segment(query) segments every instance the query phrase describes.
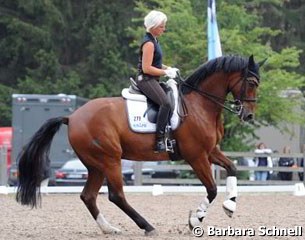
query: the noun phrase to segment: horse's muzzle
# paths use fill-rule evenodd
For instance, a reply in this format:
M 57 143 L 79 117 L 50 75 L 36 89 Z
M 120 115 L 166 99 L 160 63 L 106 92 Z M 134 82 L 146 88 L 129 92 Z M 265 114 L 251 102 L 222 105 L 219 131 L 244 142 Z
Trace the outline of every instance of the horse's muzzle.
M 239 115 L 239 116 L 241 120 L 246 122 L 250 122 L 254 120 L 254 113 L 250 111 L 249 111 L 245 108 L 243 108 Z
M 250 113 L 246 115 L 243 120 L 249 122 L 253 120 L 254 120 L 254 114 L 252 113 Z

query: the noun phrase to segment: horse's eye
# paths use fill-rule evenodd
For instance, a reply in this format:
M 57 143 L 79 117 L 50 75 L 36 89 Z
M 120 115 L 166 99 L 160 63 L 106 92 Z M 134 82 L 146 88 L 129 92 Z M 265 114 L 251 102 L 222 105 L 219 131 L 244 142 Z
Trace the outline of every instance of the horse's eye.
M 257 85 L 253 82 L 249 82 L 248 85 L 250 88 L 253 88 Z
M 253 80 L 248 80 L 247 83 L 248 81 L 248 86 L 249 88 L 253 88 L 257 87 L 257 82 Z

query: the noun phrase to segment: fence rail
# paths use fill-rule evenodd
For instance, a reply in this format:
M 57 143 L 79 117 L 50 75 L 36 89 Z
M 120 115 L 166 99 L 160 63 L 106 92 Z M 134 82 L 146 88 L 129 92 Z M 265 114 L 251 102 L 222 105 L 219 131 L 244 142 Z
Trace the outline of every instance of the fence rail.
M 305 166 L 301 167 L 300 166 L 288 167 L 277 166 L 269 167 L 243 166 L 235 164 L 238 172 L 272 171 L 277 173 L 278 172 L 292 172 L 294 175 L 294 179 L 290 181 L 284 180 L 275 180 L 259 181 L 247 179 L 239 179 L 237 183 L 240 185 L 289 185 L 302 181 L 297 179 L 298 177 L 298 173 L 303 173 L 303 176 L 305 176 Z M 134 166 L 134 185 L 149 185 L 153 184 L 176 185 L 201 185 L 201 182 L 196 178 L 189 179 L 185 178 L 151 178 L 147 177 L 142 174 L 142 162 L 136 162 Z M 305 159 L 305 155 L 303 153 L 285 154 L 280 154 L 276 153 L 270 154 L 256 154 L 252 152 L 224 152 L 224 154 L 235 162 L 239 158 L 250 158 L 270 156 L 273 159 L 284 157 L 293 158 L 296 165 L 299 163 L 300 159 Z M 168 164 L 162 164 L 154 166 L 150 166 L 149 168 L 156 171 L 161 170 L 186 171 L 192 171 L 192 168 L 187 164 L 175 164 L 173 161 Z M 225 170 L 219 166 L 213 165 L 213 170 L 215 181 L 218 186 L 225 184 Z M 305 185 L 305 178 L 302 179 Z
M 236 164 L 237 171 L 240 172 L 268 171 L 279 172 L 292 172 L 295 176 L 292 181 L 275 180 L 259 181 L 252 180 L 246 179 L 239 179 L 237 184 L 241 185 L 290 185 L 301 181 L 295 178 L 298 173 L 303 173 L 303 176 L 305 176 L 305 166 L 301 167 L 300 166 L 294 167 L 279 167 L 281 166 L 265 167 L 243 166 Z M 174 185 L 201 185 L 201 182 L 196 178 L 150 178 L 142 174 L 142 168 L 143 162 L 135 162 L 134 167 L 134 178 L 133 185 L 149 185 L 153 184 Z M 269 156 L 273 159 L 283 157 L 288 157 L 293 158 L 295 163 L 298 163 L 300 159 L 305 159 L 305 155 L 303 153 L 285 154 L 271 154 L 265 155 L 261 154 L 259 155 L 252 152 L 224 152 L 225 155 L 231 159 L 236 162 L 237 158 L 252 158 L 260 156 Z M 187 164 L 178 164 L 175 162 L 169 162 L 166 164 L 162 164 L 148 167 L 153 170 L 162 170 L 183 171 L 187 171 L 192 172 L 192 168 Z M 0 185 L 7 185 L 7 165 L 6 161 L 7 157 L 7 151 L 5 147 L 0 147 Z M 219 186 L 225 184 L 225 170 L 219 166 L 213 165 L 213 172 L 216 183 Z M 302 179 L 305 185 L 305 177 Z

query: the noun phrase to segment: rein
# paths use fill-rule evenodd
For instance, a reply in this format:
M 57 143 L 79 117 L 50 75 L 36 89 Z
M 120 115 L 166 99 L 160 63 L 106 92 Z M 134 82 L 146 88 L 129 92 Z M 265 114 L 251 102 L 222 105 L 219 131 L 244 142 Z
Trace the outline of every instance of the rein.
M 200 90 L 189 84 L 185 82 L 180 75 L 178 75 L 179 83 L 179 91 L 180 99 L 182 99 L 182 106 L 185 114 L 186 113 L 187 113 L 187 108 L 183 99 L 182 92 L 180 89 L 181 89 L 182 85 L 186 86 L 189 88 L 190 88 L 196 92 L 200 95 L 207 98 L 211 101 L 225 109 L 231 113 L 239 115 L 242 111 L 243 107 L 241 101 L 237 99 L 233 100 L 229 100 L 222 98 L 219 97 L 204 91 Z M 229 107 L 226 105 L 225 104 L 226 102 L 234 105 L 234 108 Z M 186 116 L 187 114 L 186 114 L 182 116 Z

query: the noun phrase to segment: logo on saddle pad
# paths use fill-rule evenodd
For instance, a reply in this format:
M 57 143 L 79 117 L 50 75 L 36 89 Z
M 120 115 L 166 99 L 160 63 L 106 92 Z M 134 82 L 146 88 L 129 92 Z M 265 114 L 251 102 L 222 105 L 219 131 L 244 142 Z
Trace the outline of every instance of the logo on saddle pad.
M 133 93 L 130 88 L 126 88 L 122 90 L 122 95 L 126 100 L 127 112 L 129 125 L 132 130 L 136 132 L 145 133 L 152 133 L 156 131 L 156 123 L 158 111 L 158 106 L 147 99 L 147 97 L 139 93 Z M 168 87 L 172 89 L 172 115 L 170 121 L 171 128 L 174 130 L 178 127 L 180 120 L 178 113 L 178 96 L 177 83 L 173 79 L 169 79 L 166 83 Z

